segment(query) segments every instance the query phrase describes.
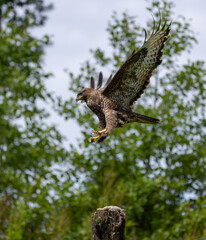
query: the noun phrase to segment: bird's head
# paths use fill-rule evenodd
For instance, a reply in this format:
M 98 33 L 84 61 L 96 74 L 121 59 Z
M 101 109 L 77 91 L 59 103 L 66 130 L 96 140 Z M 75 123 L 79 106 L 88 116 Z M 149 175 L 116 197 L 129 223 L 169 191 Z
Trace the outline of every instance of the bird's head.
M 87 102 L 88 97 L 91 93 L 93 89 L 89 88 L 82 88 L 78 93 L 76 97 L 76 101 Z
M 90 84 L 90 88 L 82 88 L 77 95 L 76 100 L 76 101 L 87 102 L 89 96 L 90 96 L 99 89 L 101 88 L 102 84 L 103 76 L 101 72 L 100 71 L 98 82 L 96 90 L 95 87 L 95 81 L 93 77 L 91 77 Z

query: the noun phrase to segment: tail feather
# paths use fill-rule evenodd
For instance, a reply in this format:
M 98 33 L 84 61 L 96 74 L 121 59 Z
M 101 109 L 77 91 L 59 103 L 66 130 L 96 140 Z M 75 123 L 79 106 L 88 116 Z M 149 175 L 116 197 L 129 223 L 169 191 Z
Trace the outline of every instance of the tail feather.
M 134 114 L 131 119 L 130 121 L 133 122 L 143 123 L 150 124 L 156 124 L 160 123 L 160 120 L 155 118 L 150 117 L 145 115 L 142 115 L 138 113 L 134 113 Z

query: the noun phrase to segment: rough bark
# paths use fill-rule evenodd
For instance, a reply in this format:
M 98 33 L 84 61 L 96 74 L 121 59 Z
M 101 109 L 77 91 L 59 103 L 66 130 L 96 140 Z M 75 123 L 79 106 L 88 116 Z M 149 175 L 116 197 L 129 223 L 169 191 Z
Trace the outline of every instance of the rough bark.
M 102 208 L 98 208 L 97 211 L 92 214 L 92 236 L 91 240 L 125 240 L 124 232 L 125 224 L 125 219 L 126 215 L 123 209 L 120 208 L 115 206 L 109 206 Z

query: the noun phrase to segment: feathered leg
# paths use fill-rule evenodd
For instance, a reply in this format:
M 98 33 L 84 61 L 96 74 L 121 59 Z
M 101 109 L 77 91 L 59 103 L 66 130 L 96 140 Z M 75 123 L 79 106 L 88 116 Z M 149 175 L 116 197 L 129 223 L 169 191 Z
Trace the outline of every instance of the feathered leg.
M 90 138 L 89 142 L 92 142 L 97 141 L 98 143 L 103 142 L 106 137 L 117 127 L 118 123 L 117 112 L 113 110 L 107 110 L 107 112 L 105 114 L 106 128 L 105 128 L 100 131 L 92 131 L 95 133 L 100 135 Z M 103 127 L 104 123 L 103 125 L 100 124 L 101 127 Z
M 100 131 L 95 131 L 94 129 L 93 133 L 96 134 L 100 134 L 105 131 L 106 131 L 106 123 L 105 116 L 106 115 L 102 114 L 98 116 L 99 120 L 99 127 Z
M 100 114 L 98 115 L 99 121 L 99 127 L 100 131 L 95 131 L 94 129 L 93 133 L 95 134 L 99 134 L 99 135 L 104 132 L 106 131 L 106 123 L 105 116 L 104 114 Z M 91 137 L 89 140 L 90 143 L 93 142 L 97 141 L 100 136 L 94 136 L 96 137 Z
M 118 123 L 117 112 L 113 110 L 107 110 L 105 114 L 106 125 L 106 129 L 101 131 L 99 138 L 97 142 L 99 143 L 104 141 L 107 136 L 117 127 Z

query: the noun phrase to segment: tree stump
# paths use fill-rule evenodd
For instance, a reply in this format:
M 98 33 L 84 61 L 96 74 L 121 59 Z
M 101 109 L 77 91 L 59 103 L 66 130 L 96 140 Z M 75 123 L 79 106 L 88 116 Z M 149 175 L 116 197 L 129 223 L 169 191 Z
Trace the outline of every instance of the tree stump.
M 91 240 L 125 240 L 124 232 L 126 213 L 125 215 L 124 209 L 114 206 L 109 206 L 102 208 L 98 208 L 97 211 L 92 214 L 92 236 Z

